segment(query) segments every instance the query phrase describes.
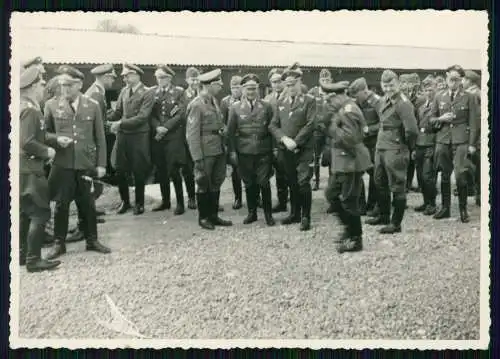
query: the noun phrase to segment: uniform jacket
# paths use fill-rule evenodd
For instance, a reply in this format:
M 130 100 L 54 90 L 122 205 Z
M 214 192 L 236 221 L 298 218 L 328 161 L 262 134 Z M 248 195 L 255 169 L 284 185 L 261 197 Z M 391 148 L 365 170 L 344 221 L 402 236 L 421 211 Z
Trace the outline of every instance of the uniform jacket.
M 152 91 L 154 101 L 151 116 L 151 122 L 153 129 L 153 134 L 156 134 L 156 128 L 160 126 L 167 128 L 168 132 L 163 136 L 162 141 L 179 140 L 183 142 L 185 135 L 185 128 L 186 124 L 185 119 L 185 106 L 183 97 L 184 91 L 181 87 L 176 87 L 171 85 L 165 92 L 158 86 L 153 87 L 150 91 Z
M 150 131 L 150 117 L 154 101 L 153 91 L 145 88 L 144 84 L 141 83 L 139 87 L 133 93 L 130 97 L 128 86 L 124 87 L 120 93 L 116 104 L 116 108 L 109 120 L 112 121 L 116 121 L 121 120 L 121 123 L 119 133 L 142 133 Z
M 367 102 L 376 109 L 380 119 L 380 124 L 376 148 L 381 149 L 390 150 L 413 149 L 418 133 L 417 122 L 414 111 L 414 107 L 408 98 L 403 93 L 398 93 L 391 99 L 386 96 L 380 97 L 373 93 L 367 97 Z
M 272 92 L 267 95 L 264 99 L 264 101 L 269 103 L 274 111 L 275 108 L 277 108 L 276 106 L 278 99 L 285 97 L 285 92 L 283 89 L 283 91 L 279 93 L 275 91 Z M 276 140 L 273 135 L 273 148 L 277 148 L 278 145 Z
M 326 104 L 326 97 L 327 95 L 323 92 L 319 86 L 316 86 L 309 90 L 309 94 L 315 98 L 316 104 L 316 121 L 315 132 L 318 136 L 324 134 L 325 129 L 321 125 L 322 121 L 321 120 L 324 115 L 326 111 L 324 108 Z
M 45 121 L 39 105 L 28 97 L 22 97 L 20 103 L 20 174 L 27 174 L 44 175 L 44 163 L 48 158 L 48 147 L 46 142 L 50 136 L 53 143 L 56 141 L 53 134 L 46 134 Z
M 44 114 L 48 133 L 53 133 L 57 136 L 66 136 L 73 139 L 73 142 L 65 148 L 58 146 L 56 141 L 54 141 L 57 137 L 51 136 L 56 152 L 54 164 L 63 168 L 83 170 L 95 170 L 96 167 L 106 167 L 106 143 L 102 118 L 101 110 L 97 102 L 87 96 L 80 94 L 78 107 L 75 113 L 69 102 L 62 97 L 56 97 L 51 99 L 46 103 Z
M 273 116 L 272 106 L 268 103 L 256 98 L 253 111 L 248 100 L 242 99 L 243 100 L 233 103 L 229 111 L 228 130 L 228 139 L 229 151 L 254 155 L 271 153 L 273 145 L 273 137 L 269 130 L 269 125 Z
M 432 108 L 432 101 L 428 101 L 420 105 L 417 116 L 419 131 L 416 144 L 418 146 L 435 146 L 436 135 L 433 126 L 431 122 Z
M 186 137 L 188 145 L 193 161 L 203 160 L 205 157 L 216 156 L 224 153 L 224 141 L 223 136 L 224 126 L 222 114 L 215 98 L 206 98 L 198 95 L 190 104 L 187 124 L 186 129 Z
M 315 107 L 315 100 L 311 95 L 305 94 L 298 94 L 293 104 L 290 96 L 285 96 L 277 101 L 276 105 L 273 111 L 273 118 L 269 127 L 277 142 L 279 147 L 285 146 L 281 142 L 282 137 L 287 136 L 293 139 L 297 144 L 298 148 L 313 148 L 313 134 L 315 123 L 315 118 L 316 114 Z
M 221 100 L 220 107 L 223 118 L 224 124 L 227 125 L 228 123 L 229 115 L 229 111 L 231 107 L 234 103 L 238 102 L 241 100 L 235 98 L 230 95 L 228 95 Z
M 366 101 L 362 103 L 357 103 L 363 114 L 365 120 L 365 124 L 368 128 L 368 132 L 365 135 L 365 142 L 377 137 L 380 125 L 380 121 L 378 113 L 375 108 Z
M 85 95 L 97 101 L 100 107 L 101 111 L 102 118 L 106 134 L 109 131 L 109 127 L 107 123 L 107 103 L 105 93 L 105 89 L 100 85 L 94 82 L 87 90 L 85 93 Z
M 436 138 L 436 142 L 442 144 L 463 144 L 476 145 L 479 135 L 479 130 L 480 109 L 477 97 L 468 92 L 460 89 L 456 95 L 452 103 L 450 90 L 444 91 L 436 95 L 433 103 L 431 117 L 435 119 L 448 112 L 454 112 L 455 118 L 448 124 L 443 123 L 437 133 Z
M 480 107 L 481 103 L 481 92 L 480 88 L 476 85 L 474 85 L 465 90 L 467 91 L 466 92 L 470 93 L 475 99 L 479 107 L 478 111 L 477 130 L 478 131 L 477 136 L 477 148 L 480 149 L 481 131 L 481 111 Z
M 364 134 L 363 130 L 365 123 L 362 111 L 352 99 L 345 95 L 339 95 L 334 98 L 331 110 L 326 116 L 330 118 L 330 125 L 328 131 L 330 139 L 331 152 L 332 170 L 334 172 L 363 172 L 372 167 L 369 151 L 363 142 L 364 138 Z
M 183 97 L 182 96 L 184 104 L 184 105 L 186 109 L 186 117 L 189 111 L 189 104 L 198 96 L 198 92 L 188 87 L 188 88 L 184 90 Z

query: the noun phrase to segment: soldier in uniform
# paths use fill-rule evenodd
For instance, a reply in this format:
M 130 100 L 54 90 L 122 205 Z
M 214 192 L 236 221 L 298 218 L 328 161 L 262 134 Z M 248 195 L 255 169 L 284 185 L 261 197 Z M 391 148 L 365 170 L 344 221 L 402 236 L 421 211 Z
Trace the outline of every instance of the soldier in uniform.
M 161 211 L 167 209 L 167 205 L 170 201 L 170 192 L 165 189 L 170 187 L 170 178 L 173 182 L 177 201 L 177 205 L 174 214 L 179 216 L 185 212 L 182 181 L 180 169 L 187 164 L 188 158 L 187 149 L 185 145 L 185 110 L 183 98 L 184 89 L 173 85 L 172 80 L 175 73 L 172 69 L 165 65 L 161 65 L 156 69 L 155 74 L 158 85 L 152 88 L 154 95 L 154 104 L 151 117 L 154 137 L 152 140 L 153 159 L 157 168 L 163 202 L 152 211 Z
M 127 85 L 119 94 L 115 111 L 111 115 L 108 121 L 112 122 L 110 130 L 116 134 L 116 139 L 113 156 L 114 163 L 120 196 L 122 201 L 117 213 L 121 214 L 125 213 L 131 208 L 127 175 L 132 172 L 135 186 L 135 200 L 134 215 L 140 215 L 144 213 L 144 199 L 145 183 L 151 168 L 150 125 L 150 116 L 154 102 L 154 92 L 146 90 L 144 85 L 141 81 L 142 69 L 132 64 L 124 64 L 122 74 Z
M 248 215 L 244 220 L 243 224 L 249 224 L 257 221 L 257 205 L 258 193 L 261 192 L 266 225 L 273 226 L 275 222 L 272 216 L 272 205 L 270 179 L 273 174 L 272 163 L 272 151 L 273 139 L 268 127 L 273 116 L 273 110 L 270 104 L 257 98 L 258 92 L 259 78 L 254 74 L 247 74 L 241 81 L 244 91 L 243 99 L 232 104 L 229 112 L 228 131 L 228 141 L 231 161 L 237 164 L 239 171 L 244 182 L 247 201 Z
M 185 183 L 188 196 L 188 209 L 197 209 L 194 174 L 194 164 L 190 154 L 187 142 L 185 142 L 185 146 L 187 155 L 187 159 L 186 164 L 181 167 L 181 172 Z M 188 88 L 184 92 L 183 96 L 184 108 L 186 109 L 190 102 L 198 95 L 199 89 L 199 79 L 198 81 L 199 71 L 193 67 L 189 67 L 186 71 L 186 83 L 188 84 Z M 184 113 L 184 123 L 187 123 L 187 109 Z M 166 204 L 170 207 L 170 201 Z M 170 195 L 168 195 L 168 199 L 170 199 Z
M 46 161 L 52 161 L 56 153 L 54 149 L 46 144 L 50 134 L 46 134 L 44 120 L 39 104 L 42 99 L 45 82 L 39 69 L 34 66 L 23 71 L 20 78 L 20 160 L 19 193 L 20 205 L 19 222 L 20 234 L 19 239 L 20 265 L 26 265 L 28 272 L 35 272 L 52 269 L 58 266 L 61 262 L 57 261 L 52 262 L 41 258 L 41 249 L 45 235 L 45 226 L 51 215 L 48 184 L 44 171 L 44 165 Z
M 388 234 L 401 232 L 401 225 L 406 207 L 407 168 L 411 152 L 414 148 L 418 130 L 413 106 L 409 99 L 400 90 L 400 86 L 397 75 L 392 70 L 385 70 L 381 77 L 381 86 L 385 94 L 382 99 L 369 90 L 363 95 L 368 103 L 377 110 L 380 120 L 380 124 L 375 153 L 375 167 L 374 172 L 377 189 L 380 216 L 369 219 L 365 223 L 373 225 L 387 225 L 381 229 L 379 233 Z M 392 193 L 394 210 L 391 219 L 391 194 Z
M 328 132 L 330 139 L 333 166 L 331 170 L 332 175 L 328 185 L 332 188 L 327 191 L 330 196 L 329 201 L 336 202 L 337 215 L 344 227 L 344 231 L 337 243 L 337 252 L 342 253 L 348 251 L 362 251 L 362 232 L 360 199 L 362 188 L 362 174 L 372 166 L 369 152 L 364 143 L 364 127 L 366 126 L 362 111 L 351 98 L 344 93 L 349 83 L 341 82 L 332 84 L 326 83 L 322 85 L 323 90 L 330 94 L 328 100 L 329 104 L 326 116 L 329 125 Z
M 231 95 L 224 97 L 221 101 L 220 107 L 223 117 L 225 126 L 227 126 L 229 115 L 229 110 L 232 105 L 236 102 L 240 101 L 241 95 L 241 76 L 233 76 L 230 81 L 231 91 Z M 230 159 L 228 159 L 232 167 L 232 172 L 231 174 L 233 191 L 235 199 L 233 205 L 233 209 L 240 209 L 242 206 L 242 180 L 238 171 L 238 165 Z M 229 142 L 232 138 L 228 138 Z
M 481 191 L 481 169 L 480 154 L 481 126 L 481 115 L 480 111 L 481 95 L 481 91 L 479 87 L 480 81 L 480 77 L 475 71 L 467 70 L 463 79 L 463 87 L 465 91 L 475 96 L 477 102 L 479 106 L 477 128 L 478 133 L 477 138 L 476 151 L 472 157 L 473 163 L 475 167 L 473 183 L 475 188 L 475 195 L 476 205 L 480 206 Z
M 435 139 L 435 132 L 430 120 L 432 105 L 436 91 L 436 82 L 432 76 L 427 76 L 422 83 L 426 99 L 425 103 L 419 106 L 417 113 L 419 132 L 416 143 L 416 149 L 413 157 L 415 158 L 417 177 L 421 187 L 421 191 L 423 198 L 423 204 L 415 208 L 415 211 L 421 212 L 425 215 L 434 215 L 436 212 L 436 177 L 434 161 Z
M 455 65 L 447 68 L 447 78 L 448 90 L 436 94 L 432 108 L 431 120 L 438 129 L 436 137 L 436 165 L 441 171 L 441 186 L 442 206 L 439 212 L 434 215 L 435 219 L 450 218 L 451 190 L 450 184 L 451 174 L 454 170 L 457 186 L 461 221 L 465 223 L 469 221 L 467 206 L 468 191 L 467 186 L 467 173 L 472 165 L 469 157 L 475 154 L 479 134 L 478 129 L 478 124 L 480 116 L 480 110 L 477 97 L 470 93 L 463 90 L 461 83 L 465 73 L 461 66 Z
M 312 165 L 314 158 L 314 139 L 313 134 L 315 123 L 315 100 L 312 96 L 301 92 L 301 83 L 302 71 L 294 66 L 285 71 L 282 76 L 287 88 L 286 97 L 278 99 L 274 112 L 273 119 L 269 127 L 278 144 L 278 158 L 285 171 L 285 175 L 290 191 L 291 212 L 289 216 L 281 222 L 285 225 L 301 222 L 300 230 L 305 231 L 311 228 L 310 220 L 312 195 L 312 190 L 310 181 L 312 177 Z
M 380 121 L 379 116 L 375 108 L 368 104 L 363 95 L 368 88 L 367 83 L 365 78 L 358 78 L 350 84 L 348 91 L 350 96 L 356 100 L 356 103 L 362 112 L 367 126 L 363 129 L 364 133 L 364 145 L 369 149 L 371 163 L 374 163 L 375 159 L 375 151 L 377 140 L 377 135 L 379 131 Z M 371 217 L 375 217 L 379 215 L 379 212 L 377 204 L 377 189 L 375 183 L 375 178 L 373 168 L 373 166 L 367 170 L 369 177 L 368 195 L 367 200 L 362 200 L 365 195 L 364 186 L 361 195 L 361 203 L 366 203 L 366 214 Z
M 436 83 L 437 92 L 441 92 L 447 90 L 447 84 L 445 78 L 441 76 L 437 76 L 435 79 Z
M 284 170 L 281 163 L 278 160 L 278 146 L 273 137 L 273 167 L 275 174 L 276 187 L 278 200 L 277 205 L 273 207 L 273 213 L 283 212 L 287 212 L 288 192 L 288 186 L 286 182 Z M 281 98 L 283 98 L 285 93 L 282 79 L 281 78 L 283 71 L 276 68 L 270 70 L 268 77 L 273 91 L 265 97 L 264 101 L 270 103 L 273 108 L 276 108 L 277 101 Z
M 56 202 L 54 221 L 54 246 L 49 254 L 48 258 L 53 259 L 65 253 L 66 249 L 65 241 L 68 229 L 69 209 L 70 204 L 75 198 L 80 204 L 80 211 L 85 225 L 84 232 L 87 250 L 95 251 L 109 254 L 110 250 L 98 241 L 97 222 L 91 176 L 101 178 L 105 175 L 106 157 L 106 145 L 101 111 L 98 102 L 80 93 L 84 77 L 81 72 L 72 67 L 64 65 L 58 69 L 62 91 L 61 97 L 49 100 L 46 104 L 44 114 L 48 132 L 55 134 L 53 144 L 56 148 L 56 153 L 49 177 L 49 185 L 52 196 Z
M 90 71 L 96 78 L 94 83 L 89 87 L 85 93 L 85 95 L 97 101 L 100 107 L 102 117 L 105 131 L 107 155 L 106 173 L 109 174 L 111 170 L 110 158 L 112 145 L 109 140 L 109 127 L 106 123 L 107 109 L 106 91 L 111 88 L 116 78 L 116 74 L 112 64 L 105 64 L 95 67 Z M 67 238 L 67 242 L 72 242 L 82 240 L 84 239 L 84 231 L 85 225 L 83 222 L 84 218 L 81 214 L 82 209 L 79 201 L 75 201 L 78 211 L 78 222 L 76 230 L 69 230 L 71 236 Z M 95 200 L 99 198 L 103 191 L 103 185 L 100 183 L 95 183 L 93 195 Z M 95 209 L 97 217 L 105 215 L 104 211 Z M 104 219 L 98 218 L 98 223 L 105 223 Z
M 316 100 L 316 123 L 319 124 L 322 122 L 320 116 L 323 115 L 323 104 L 325 100 L 325 94 L 321 86 L 323 84 L 327 84 L 332 82 L 332 77 L 330 71 L 327 69 L 321 69 L 319 76 L 319 85 L 312 88 L 309 92 Z M 313 188 L 313 192 L 319 189 L 320 175 L 320 160 L 325 144 L 325 133 L 323 129 L 316 127 L 314 133 L 314 173 L 315 183 Z
M 217 226 L 231 226 L 232 222 L 221 219 L 218 215 L 220 196 L 220 188 L 225 180 L 226 172 L 226 157 L 224 145 L 225 126 L 219 106 L 215 97 L 222 90 L 221 70 L 217 69 L 198 76 L 202 87 L 198 96 L 190 103 L 189 108 L 188 120 L 186 128 L 186 136 L 191 156 L 194 162 L 195 179 L 197 184 L 197 197 L 199 216 L 199 224 L 201 228 L 212 230 Z

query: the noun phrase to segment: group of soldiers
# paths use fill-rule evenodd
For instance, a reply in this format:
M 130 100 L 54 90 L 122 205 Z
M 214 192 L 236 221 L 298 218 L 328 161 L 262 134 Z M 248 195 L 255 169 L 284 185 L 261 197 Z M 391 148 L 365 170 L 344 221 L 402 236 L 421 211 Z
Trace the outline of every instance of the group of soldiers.
M 368 214 L 367 225 L 382 225 L 380 232 L 386 234 L 399 232 L 406 208 L 406 197 L 415 170 L 424 204 L 414 209 L 437 219 L 450 217 L 451 190 L 450 177 L 455 172 L 461 222 L 468 222 L 467 201 L 470 187 L 475 187 L 479 205 L 479 171 L 480 103 L 479 75 L 455 65 L 446 70 L 446 79 L 427 76 L 421 84 L 417 74 L 398 75 L 386 69 L 380 79 L 383 97 L 369 90 L 365 79 L 334 82 L 327 68 L 321 71 L 318 85 L 307 92 L 301 80 L 303 74 L 298 62 L 284 69 L 273 68 L 267 77 L 273 91 L 263 99 L 259 97 L 260 78 L 254 73 L 231 77 L 231 94 L 218 103 L 217 98 L 223 86 L 220 68 L 202 74 L 193 66 L 186 71 L 187 90 L 172 84 L 175 72 L 166 65 L 159 65 L 155 72 L 157 85 L 149 88 L 140 80 L 144 70 L 134 64 L 124 64 L 121 74 L 126 85 L 120 93 L 114 109 L 109 108 L 105 95 L 117 77 L 114 67 L 108 64 L 98 66 L 90 71 L 97 78 L 85 94 L 81 93 L 84 74 L 67 64 L 57 68 L 58 75 L 45 86 L 43 60 L 37 58 L 23 65 L 20 84 L 21 93 L 20 260 L 30 272 L 56 268 L 61 262 L 55 259 L 65 253 L 70 203 L 75 201 L 78 212 L 78 227 L 75 234 L 86 241 L 88 250 L 105 253 L 111 250 L 98 241 L 97 223 L 104 221 L 96 207 L 106 173 L 114 172 L 121 200 L 117 213 L 124 214 L 132 209 L 134 215 L 144 214 L 144 186 L 153 167 L 160 185 L 162 200 L 152 211 L 171 209 L 170 180 L 174 185 L 176 200 L 175 215 L 185 213 L 183 179 L 188 193 L 188 209 L 198 209 L 198 226 L 211 231 L 217 226 L 231 226 L 233 222 L 221 218 L 220 191 L 230 165 L 234 197 L 233 209 L 242 208 L 243 182 L 248 212 L 243 224 L 258 221 L 257 210 L 261 206 L 267 226 L 275 225 L 273 213 L 289 211 L 289 215 L 280 222 L 284 225 L 298 223 L 302 232 L 311 229 L 312 191 L 319 189 L 319 165 L 329 166 L 330 174 L 325 194 L 330 204 L 328 211 L 337 215 L 345 230 L 335 241 L 339 252 L 362 250 L 362 215 Z M 50 201 L 55 201 L 53 246 L 45 260 L 40 257 L 46 222 L 51 216 Z M 441 209 L 436 208 L 436 179 L 441 170 Z M 277 204 L 273 207 L 270 179 L 276 175 Z M 132 207 L 129 192 L 130 180 L 135 185 L 135 201 Z M 363 173 L 369 173 L 368 197 L 366 201 Z M 109 133 L 117 138 L 111 146 L 107 138 Z

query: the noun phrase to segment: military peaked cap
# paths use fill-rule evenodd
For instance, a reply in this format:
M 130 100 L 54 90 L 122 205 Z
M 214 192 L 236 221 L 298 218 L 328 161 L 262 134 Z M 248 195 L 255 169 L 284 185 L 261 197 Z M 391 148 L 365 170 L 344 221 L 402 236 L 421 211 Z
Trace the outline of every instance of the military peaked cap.
M 242 84 L 242 77 L 238 75 L 233 75 L 230 81 L 230 85 L 233 86 L 237 86 Z
M 252 74 L 248 74 L 243 77 L 241 82 L 242 86 L 247 87 L 257 87 L 260 82 L 259 78 L 256 74 L 250 73 Z
M 35 67 L 28 67 L 27 69 L 23 71 L 20 77 L 20 89 L 23 89 L 27 88 L 35 83 L 42 80 L 42 74 L 39 68 Z
M 130 73 L 136 73 L 142 75 L 144 74 L 144 71 L 142 69 L 137 66 L 133 64 L 123 64 L 123 69 L 121 74 L 122 76 L 126 75 Z
M 366 80 L 364 77 L 362 77 L 353 81 L 349 86 L 348 90 L 351 95 L 355 95 L 356 94 L 360 91 L 365 90 L 368 88 Z
M 319 78 L 322 79 L 331 79 L 332 77 L 331 72 L 327 69 L 323 69 L 320 71 Z
M 203 74 L 199 75 L 198 80 L 199 78 L 200 83 L 204 84 L 208 84 L 217 83 L 222 84 L 221 75 L 221 71 L 220 69 L 217 69 L 210 71 Z
M 381 81 L 387 83 L 387 82 L 391 82 L 394 79 L 398 79 L 398 77 L 394 71 L 390 70 L 384 70 L 381 76 Z
M 478 84 L 480 79 L 480 75 L 475 72 L 471 70 L 467 70 L 466 72 L 465 70 L 465 78 L 466 78 L 472 81 L 473 83 Z
M 269 82 L 277 79 L 281 79 L 282 73 L 283 75 L 283 71 L 282 69 L 275 68 L 271 69 L 268 75 Z
M 186 78 L 198 77 L 200 74 L 199 70 L 194 67 L 189 67 L 186 71 Z
M 172 76 L 171 77 L 175 76 L 175 71 L 172 70 L 169 66 L 165 65 L 158 65 L 156 70 L 155 72 L 155 76 L 160 77 Z
M 61 65 L 56 71 L 57 73 L 61 75 L 65 75 L 70 78 L 74 80 L 82 80 L 84 79 L 84 75 L 82 72 L 75 68 L 71 66 L 67 65 Z
M 91 74 L 98 76 L 109 74 L 113 76 L 117 76 L 113 66 L 112 64 L 105 64 L 94 67 L 91 71 L 90 70 Z
M 349 82 L 347 81 L 339 81 L 341 82 L 329 83 L 322 83 L 321 86 L 322 90 L 326 93 L 340 93 L 345 91 L 349 86 Z
M 463 77 L 465 76 L 465 72 L 463 68 L 459 65 L 452 65 L 446 69 L 446 72 L 456 71 L 461 77 Z
M 40 66 L 40 71 L 42 74 L 46 72 L 43 66 L 43 60 L 42 59 L 40 56 L 38 56 L 34 58 L 27 61 L 22 65 L 23 69 L 27 69 L 28 67 L 32 66 L 42 65 L 42 66 Z

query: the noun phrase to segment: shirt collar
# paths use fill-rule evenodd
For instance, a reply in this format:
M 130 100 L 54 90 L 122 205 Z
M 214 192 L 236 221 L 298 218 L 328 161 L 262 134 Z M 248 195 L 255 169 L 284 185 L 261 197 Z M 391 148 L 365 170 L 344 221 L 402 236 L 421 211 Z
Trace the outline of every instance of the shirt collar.
M 132 93 L 135 93 L 140 86 L 141 86 L 141 82 L 140 82 L 133 87 L 131 87 L 132 91 Z
M 94 85 L 104 92 L 105 92 L 105 90 L 104 86 L 100 83 L 96 81 L 95 80 Z
M 77 109 L 79 104 L 80 96 L 77 96 L 75 100 L 72 103 L 71 101 L 71 105 L 75 110 Z

